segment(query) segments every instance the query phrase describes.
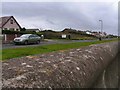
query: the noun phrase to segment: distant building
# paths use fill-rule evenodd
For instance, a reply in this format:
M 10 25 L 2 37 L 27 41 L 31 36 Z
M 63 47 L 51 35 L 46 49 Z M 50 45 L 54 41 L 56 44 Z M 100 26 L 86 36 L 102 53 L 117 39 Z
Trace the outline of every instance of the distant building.
M 7 16 L 3 17 L 0 17 L 0 29 L 2 30 L 6 30 L 19 31 L 21 30 L 21 26 L 19 24 L 13 16 Z
M 106 37 L 107 35 L 107 33 L 105 32 L 99 32 L 100 36 L 102 37 Z
M 88 31 L 85 33 L 91 35 L 92 33 Z
M 40 30 L 38 29 L 26 29 L 26 31 L 36 32 L 40 32 Z
M 63 33 L 62 38 L 67 38 L 67 36 L 68 35 L 64 34 Z
M 100 33 L 98 32 L 92 32 L 91 36 L 92 35 L 98 37 L 100 37 Z
M 86 31 L 86 34 L 92 35 L 98 37 L 106 37 L 107 35 L 107 33 L 105 32 L 96 32 Z

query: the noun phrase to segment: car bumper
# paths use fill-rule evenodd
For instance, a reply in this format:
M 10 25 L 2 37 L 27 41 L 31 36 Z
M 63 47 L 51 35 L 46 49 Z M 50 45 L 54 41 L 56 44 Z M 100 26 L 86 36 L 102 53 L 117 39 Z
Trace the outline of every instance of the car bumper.
M 16 44 L 24 44 L 24 41 L 12 41 Z

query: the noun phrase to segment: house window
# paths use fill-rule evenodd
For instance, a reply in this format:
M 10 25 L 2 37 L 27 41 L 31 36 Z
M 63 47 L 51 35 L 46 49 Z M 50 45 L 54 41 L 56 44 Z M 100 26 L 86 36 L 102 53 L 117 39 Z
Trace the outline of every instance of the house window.
M 9 30 L 6 28 L 4 28 L 4 30 Z
M 10 23 L 13 24 L 13 20 L 10 20 Z
M 10 28 L 11 31 L 14 31 L 14 28 Z
M 19 29 L 16 29 L 17 32 Z

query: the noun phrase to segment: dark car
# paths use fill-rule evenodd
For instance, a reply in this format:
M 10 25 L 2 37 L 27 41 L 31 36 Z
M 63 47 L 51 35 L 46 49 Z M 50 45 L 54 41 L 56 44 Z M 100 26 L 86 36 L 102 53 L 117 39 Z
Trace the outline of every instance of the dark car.
M 39 44 L 41 39 L 42 38 L 37 35 L 33 34 L 23 34 L 23 35 L 14 39 L 14 43 L 17 44 L 25 44 L 26 45 L 31 43 L 35 43 Z

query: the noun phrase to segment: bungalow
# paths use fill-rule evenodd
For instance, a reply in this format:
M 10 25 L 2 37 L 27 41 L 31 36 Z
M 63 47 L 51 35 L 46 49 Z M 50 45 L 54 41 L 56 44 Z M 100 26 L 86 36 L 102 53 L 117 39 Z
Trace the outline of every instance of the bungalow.
M 21 29 L 21 27 L 13 16 L 6 16 L 4 17 L 0 17 L 0 29 L 3 30 L 7 30 L 20 31 Z
M 6 30 L 19 31 L 21 30 L 21 27 L 13 16 L 7 16 L 3 17 L 0 17 L 0 32 L 2 32 L 2 30 Z M 4 34 L 2 35 L 3 37 L 2 42 L 4 43 L 8 43 L 13 41 L 14 38 L 20 36 L 17 34 Z

